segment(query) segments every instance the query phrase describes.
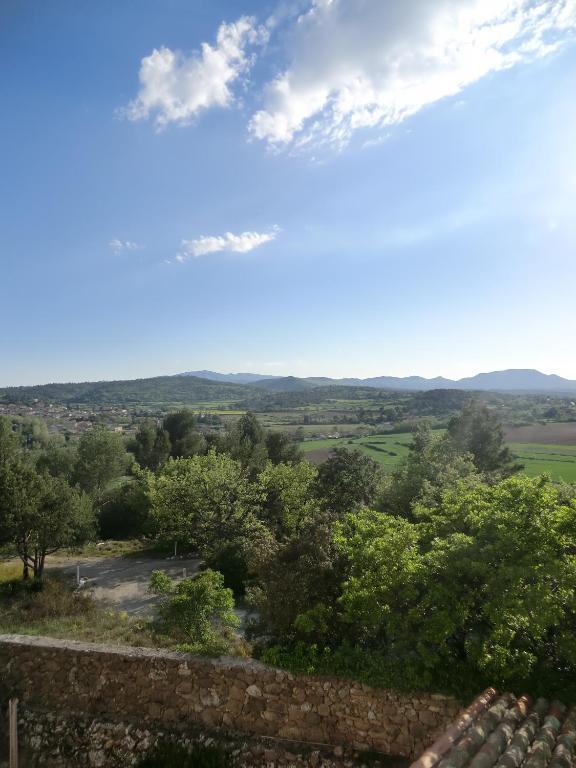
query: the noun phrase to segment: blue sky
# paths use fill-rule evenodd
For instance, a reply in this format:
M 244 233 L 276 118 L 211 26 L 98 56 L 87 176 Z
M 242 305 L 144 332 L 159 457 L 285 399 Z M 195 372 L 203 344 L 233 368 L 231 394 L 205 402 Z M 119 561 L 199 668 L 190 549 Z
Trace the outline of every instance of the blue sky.
M 302 375 L 365 376 L 384 374 L 458 377 L 508 367 L 534 367 L 576 379 L 574 347 L 576 264 L 576 0 L 416 0 L 307 0 L 288 2 L 169 0 L 4 0 L 0 5 L 0 155 L 0 385 L 151 376 L 201 368 Z

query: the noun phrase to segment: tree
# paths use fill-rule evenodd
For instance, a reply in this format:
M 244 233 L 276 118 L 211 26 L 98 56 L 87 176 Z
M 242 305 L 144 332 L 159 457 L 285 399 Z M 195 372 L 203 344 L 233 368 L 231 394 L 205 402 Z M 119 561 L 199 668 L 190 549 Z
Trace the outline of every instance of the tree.
M 159 609 L 160 619 L 165 629 L 177 639 L 185 642 L 184 648 L 193 652 L 211 653 L 224 650 L 230 639 L 230 631 L 241 623 L 234 612 L 234 600 L 232 591 L 224 586 L 224 578 L 219 572 L 208 569 L 194 577 L 175 582 L 162 571 L 153 571 L 149 590 L 163 598 Z
M 148 490 L 151 502 L 151 516 L 160 539 L 167 542 L 178 541 L 197 550 L 206 558 L 213 556 L 224 545 L 244 535 L 250 528 L 258 525 L 254 512 L 257 504 L 256 490 L 249 482 L 239 462 L 226 455 L 212 452 L 204 456 L 196 456 L 186 459 L 172 459 L 161 468 L 157 476 L 148 475 Z
M 325 512 L 320 512 L 314 516 L 304 520 L 291 537 L 283 541 L 269 541 L 252 548 L 249 557 L 250 570 L 255 576 L 254 585 L 249 588 L 250 601 L 257 608 L 264 633 L 286 645 L 302 636 L 309 640 L 313 639 L 313 631 L 319 628 L 325 642 L 330 634 L 332 623 L 329 618 L 340 594 L 345 560 L 335 546 L 333 532 L 333 519 Z
M 186 409 L 172 413 L 165 417 L 163 424 L 163 429 L 168 433 L 171 447 L 171 451 L 170 455 L 175 458 L 185 458 L 204 453 L 206 449 L 205 441 L 201 433 L 196 430 L 196 418 L 192 411 Z
M 295 463 L 302 461 L 302 453 L 296 443 L 292 441 L 288 435 L 284 432 L 268 432 L 265 438 L 265 442 L 268 458 L 274 465 L 282 464 Z
M 100 495 L 111 482 L 125 474 L 129 466 L 130 458 L 127 454 L 123 439 L 120 435 L 102 427 L 96 427 L 81 437 L 78 446 L 76 465 L 74 471 L 74 478 L 83 490 L 96 496 Z
M 471 454 L 477 470 L 484 473 L 496 473 L 502 476 L 507 476 L 522 469 L 521 465 L 514 462 L 514 458 L 505 443 L 502 427 L 495 413 L 476 401 L 471 401 L 461 412 L 450 420 L 447 431 L 450 439 L 458 452 Z
M 408 518 L 412 518 L 412 508 L 415 502 L 438 499 L 446 488 L 464 478 L 476 476 L 477 472 L 470 454 L 460 453 L 447 436 L 438 437 L 433 434 L 428 425 L 423 424 L 418 426 L 414 432 L 408 456 L 403 460 L 384 486 L 382 496 L 379 501 L 379 509 Z
M 560 685 L 563 678 L 576 673 L 576 562 L 574 555 L 576 500 L 567 502 L 547 478 L 512 477 L 495 484 L 462 482 L 446 490 L 437 504 L 415 507 L 416 523 L 365 509 L 351 515 L 338 527 L 337 544 L 349 562 L 349 573 L 344 581 L 341 602 L 348 624 L 365 632 L 358 641 L 417 671 L 416 677 L 427 684 L 478 687 L 488 682 L 499 685 L 522 685 L 547 678 L 549 687 Z
M 17 437 L 14 433 L 11 422 L 7 419 L 0 416 L 0 467 L 4 466 L 15 458 L 19 450 L 20 445 Z
M 154 421 L 146 420 L 140 426 L 130 447 L 140 467 L 154 471 L 167 461 L 171 453 L 171 444 L 169 432 L 165 429 L 158 426 Z
M 332 451 L 330 458 L 321 465 L 318 472 L 318 493 L 323 500 L 328 510 L 338 517 L 359 507 L 372 505 L 376 499 L 382 483 L 383 475 L 381 468 L 377 463 L 357 450 L 351 451 L 344 448 L 337 448 Z
M 131 537 L 139 537 L 149 532 L 150 524 L 150 504 L 145 483 L 139 476 L 135 479 L 131 479 L 117 487 L 105 491 L 101 499 L 98 512 L 99 534 L 103 539 L 123 539 Z
M 258 476 L 257 481 L 260 492 L 260 519 L 279 537 L 289 536 L 299 529 L 303 523 L 318 514 L 320 506 L 316 486 L 318 470 L 306 460 L 296 464 L 273 464 L 269 462 Z
M 35 579 L 42 579 L 46 556 L 55 552 L 62 547 L 82 543 L 93 534 L 95 521 L 91 502 L 87 495 L 75 488 L 71 488 L 64 479 L 38 474 L 29 464 L 15 462 L 0 472 L 0 529 L 2 538 L 14 545 L 23 564 L 23 578 L 28 580 L 30 568 Z
M 264 468 L 268 457 L 268 453 L 265 440 L 265 433 L 254 413 L 248 412 L 241 416 L 227 436 L 224 447 L 227 452 L 235 459 L 239 461 L 244 469 L 253 477 Z
M 68 444 L 55 440 L 51 440 L 38 457 L 36 461 L 36 469 L 42 474 L 46 473 L 54 477 L 61 477 L 72 483 L 77 459 L 76 449 Z

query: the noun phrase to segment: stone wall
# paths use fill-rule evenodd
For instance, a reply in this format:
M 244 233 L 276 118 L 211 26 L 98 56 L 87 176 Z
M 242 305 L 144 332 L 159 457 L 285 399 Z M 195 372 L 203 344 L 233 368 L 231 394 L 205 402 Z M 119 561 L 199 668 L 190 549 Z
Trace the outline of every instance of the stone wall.
M 400 694 L 334 678 L 298 677 L 253 661 L 227 658 L 213 659 L 157 650 L 118 647 L 24 636 L 0 635 L 0 701 L 17 695 L 23 703 L 53 713 L 81 713 L 86 716 L 133 723 L 146 727 L 160 726 L 164 728 L 194 726 L 305 743 L 312 746 L 342 746 L 359 750 L 372 749 L 388 754 L 413 758 L 435 739 L 457 715 L 460 705 L 452 698 L 431 694 Z
M 193 745 L 211 746 L 215 744 L 228 756 L 228 763 L 235 768 L 368 768 L 367 763 L 373 768 L 408 768 L 410 760 L 403 758 L 377 758 L 343 747 L 319 748 L 261 737 L 210 732 L 204 728 L 190 728 L 175 730 L 163 730 L 121 722 L 89 718 L 80 715 L 47 713 L 19 705 L 18 721 L 21 765 L 27 768 L 127 768 L 138 765 L 145 754 L 159 743 L 173 742 L 190 749 Z

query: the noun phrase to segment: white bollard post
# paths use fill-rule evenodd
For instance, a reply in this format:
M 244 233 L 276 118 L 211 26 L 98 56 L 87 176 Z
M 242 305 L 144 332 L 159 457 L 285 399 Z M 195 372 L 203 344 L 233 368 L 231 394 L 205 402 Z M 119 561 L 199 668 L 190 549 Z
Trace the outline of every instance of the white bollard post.
M 183 579 L 186 579 L 187 575 L 187 569 L 185 568 L 184 567 L 182 573 Z
M 78 562 L 76 569 L 76 574 L 77 586 L 80 586 L 80 565 Z
M 9 768 L 18 768 L 18 742 L 17 719 L 17 711 L 18 699 L 10 699 L 9 704 Z

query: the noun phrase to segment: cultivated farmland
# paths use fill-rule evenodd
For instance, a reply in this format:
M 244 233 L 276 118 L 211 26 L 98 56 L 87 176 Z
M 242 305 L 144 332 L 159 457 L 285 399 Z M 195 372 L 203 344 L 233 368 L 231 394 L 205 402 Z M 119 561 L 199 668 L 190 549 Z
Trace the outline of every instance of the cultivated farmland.
M 411 440 L 411 433 L 389 434 L 391 433 L 357 438 L 340 438 L 304 441 L 300 446 L 306 457 L 316 465 L 327 459 L 333 447 L 343 447 L 349 449 L 357 449 L 379 463 L 388 471 L 392 471 L 407 454 Z M 576 483 L 576 439 L 573 445 L 531 442 L 509 442 L 510 447 L 516 457 L 524 466 L 524 473 L 531 476 L 547 473 L 555 480 Z M 576 424 L 553 424 L 540 427 L 518 428 L 508 432 L 518 432 L 523 429 L 531 430 L 533 434 L 540 429 L 545 438 L 550 430 L 545 428 L 561 429 L 557 432 L 566 439 L 569 432 L 565 427 L 575 428 Z

